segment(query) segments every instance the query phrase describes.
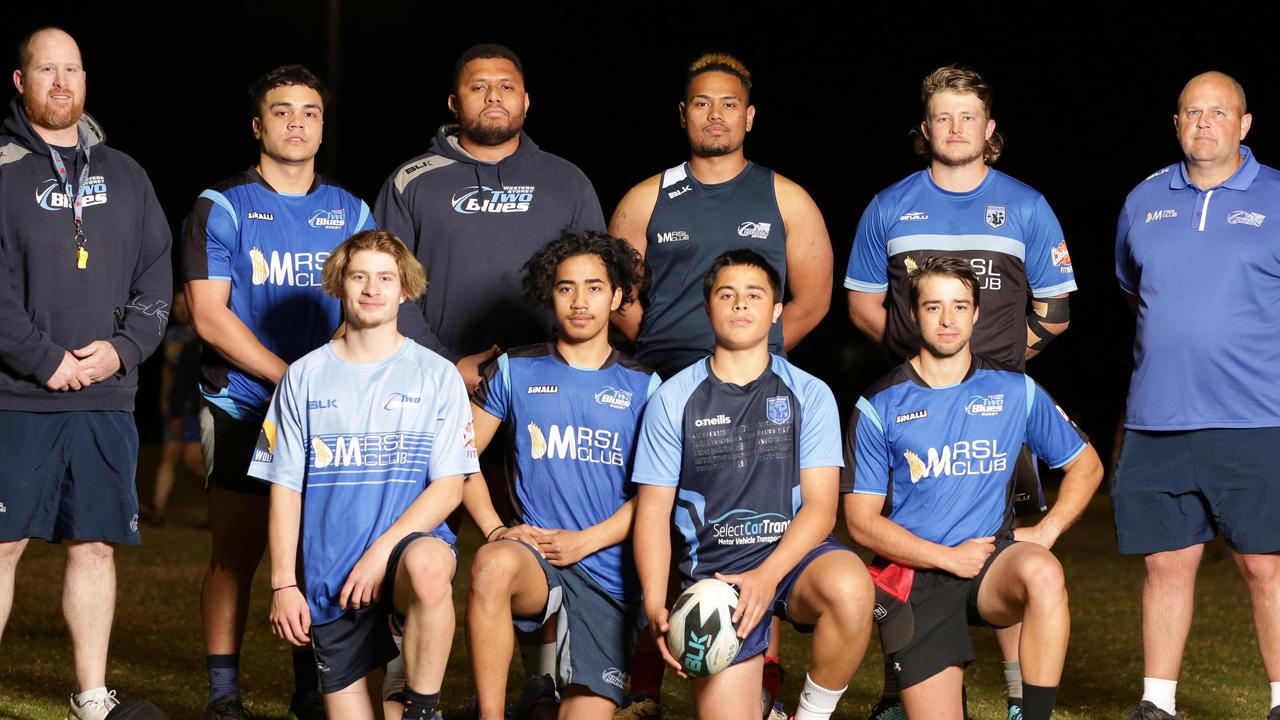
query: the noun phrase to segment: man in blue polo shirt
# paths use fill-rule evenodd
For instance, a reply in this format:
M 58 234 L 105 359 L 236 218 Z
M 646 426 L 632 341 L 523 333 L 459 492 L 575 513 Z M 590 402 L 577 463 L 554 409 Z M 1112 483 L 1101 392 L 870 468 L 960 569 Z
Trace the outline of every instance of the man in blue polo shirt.
M 1101 464 L 1088 442 L 1041 388 L 1025 375 L 970 351 L 970 339 L 979 315 L 979 279 L 964 258 L 929 257 L 912 273 L 910 298 L 921 335 L 922 350 L 869 389 L 859 401 L 846 435 L 845 514 L 852 538 L 878 554 L 872 565 L 882 588 L 890 574 L 901 581 L 891 584 L 903 605 L 884 616 L 877 607 L 882 642 L 898 674 L 907 716 L 954 720 L 961 719 L 963 669 L 974 657 L 966 626 L 1003 627 L 1023 622 L 1020 650 L 1025 678 L 1020 715 L 1028 720 L 1049 720 L 1066 654 L 1070 623 L 1063 570 L 1049 549 L 1084 510 L 1102 478 Z M 1019 448 L 1025 444 L 1052 466 L 1066 470 L 1056 506 L 1034 526 L 1012 529 L 1013 466 Z
M 1128 197 L 1117 226 L 1116 276 L 1138 314 L 1133 373 L 1128 399 L 1125 437 L 1112 492 L 1119 552 L 1144 555 L 1147 573 L 1143 591 L 1144 693 L 1130 720 L 1161 720 L 1176 716 L 1175 693 L 1184 647 L 1191 625 L 1196 573 L 1205 542 L 1222 532 L 1250 590 L 1260 651 L 1271 688 L 1270 720 L 1280 719 L 1280 555 L 1280 493 L 1275 492 L 1274 468 L 1280 465 L 1280 346 L 1274 332 L 1280 321 L 1280 173 L 1259 163 L 1242 143 L 1251 125 L 1242 87 L 1228 75 L 1212 71 L 1194 77 L 1182 90 L 1174 123 L 1185 161 L 1163 168 L 1138 185 Z

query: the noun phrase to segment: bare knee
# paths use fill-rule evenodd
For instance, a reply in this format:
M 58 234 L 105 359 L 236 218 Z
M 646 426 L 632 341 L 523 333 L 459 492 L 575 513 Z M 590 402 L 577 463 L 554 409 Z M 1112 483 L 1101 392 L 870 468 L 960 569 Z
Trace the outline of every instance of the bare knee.
M 471 570 L 471 596 L 481 598 L 499 597 L 505 594 L 509 596 L 513 579 L 519 568 L 518 556 L 513 551 L 525 552 L 522 548 L 515 547 L 511 542 L 504 541 L 484 545 L 476 553 Z
M 1165 581 L 1176 582 L 1183 582 L 1189 576 L 1194 576 L 1198 567 L 1203 551 L 1203 545 L 1198 544 L 1184 549 L 1149 554 L 1145 558 L 1145 563 L 1148 579 L 1157 582 Z
M 1065 604 L 1067 600 L 1064 572 L 1059 561 L 1049 553 L 1045 554 L 1029 564 L 1023 574 L 1023 580 L 1027 590 L 1028 602 L 1049 605 Z
M 1237 554 L 1237 561 L 1244 579 L 1249 586 L 1256 589 L 1261 588 L 1275 587 L 1280 581 L 1280 556 L 1273 554 Z
M 427 606 L 435 606 L 444 602 L 452 602 L 452 590 L 451 581 L 453 569 L 452 564 L 442 560 L 442 554 L 423 551 L 406 553 L 404 564 L 416 603 Z
M 70 562 L 99 564 L 112 563 L 114 556 L 114 546 L 109 543 L 93 541 L 85 542 L 67 542 L 68 558 Z
M 18 562 L 28 543 L 28 539 L 23 539 L 18 541 L 6 542 L 0 542 L 0 568 L 7 570 L 14 568 Z
M 823 613 L 834 612 L 845 618 L 862 619 L 870 619 L 874 598 L 874 587 L 867 572 L 859 567 L 851 567 L 849 572 L 840 573 L 823 579 L 820 598 L 824 605 L 822 609 Z

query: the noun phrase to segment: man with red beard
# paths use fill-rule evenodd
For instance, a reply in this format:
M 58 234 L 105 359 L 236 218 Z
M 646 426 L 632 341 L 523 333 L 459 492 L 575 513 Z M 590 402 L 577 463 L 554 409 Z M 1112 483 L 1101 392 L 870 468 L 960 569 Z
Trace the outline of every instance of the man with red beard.
M 101 128 L 83 112 L 86 84 L 79 48 L 72 37 L 58 28 L 41 28 L 19 43 L 19 67 L 12 76 L 18 93 L 0 130 L 0 317 L 0 448 L 8 469 L 0 475 L 0 633 L 12 606 L 16 564 L 31 537 L 64 543 L 67 548 L 62 607 L 72 636 L 77 693 L 71 697 L 68 719 L 102 719 L 118 703 L 104 681 L 115 596 L 114 544 L 138 545 L 138 505 L 135 483 L 138 437 L 132 413 L 140 363 L 156 349 L 163 337 L 171 298 L 170 231 L 146 174 L 131 158 L 105 145 Z

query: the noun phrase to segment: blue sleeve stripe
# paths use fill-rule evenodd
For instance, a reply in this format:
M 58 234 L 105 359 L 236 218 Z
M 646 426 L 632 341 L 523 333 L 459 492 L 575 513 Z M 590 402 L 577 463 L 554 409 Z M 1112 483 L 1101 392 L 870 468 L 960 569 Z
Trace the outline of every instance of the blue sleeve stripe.
M 880 417 L 874 408 L 865 397 L 860 397 L 857 402 L 856 406 L 861 413 L 865 416 L 883 433 L 885 433 L 885 429 Z
M 887 497 L 887 492 L 883 492 L 873 491 L 862 489 L 858 489 L 856 486 L 852 493 L 855 494 L 860 494 L 878 496 L 883 497 Z
M 372 225 L 369 229 L 364 226 L 370 217 L 370 210 L 365 202 L 361 201 L 359 220 L 356 225 L 357 230 L 372 229 Z
M 846 276 L 843 284 L 846 289 L 862 292 L 871 293 L 887 292 L 888 288 L 888 283 L 871 283 L 857 280 L 853 278 Z
M 1029 375 L 1024 375 L 1026 391 L 1026 419 L 1030 420 L 1036 394 L 1036 386 L 1034 381 Z
M 1060 284 L 1044 288 L 1032 288 L 1032 296 L 1037 299 L 1041 299 L 1073 292 L 1077 290 L 1077 286 L 1075 281 L 1072 279 Z
M 499 371 L 502 377 L 505 397 L 504 405 L 509 405 L 512 396 L 511 389 L 510 379 L 509 356 L 504 352 L 498 359 Z
M 1083 451 L 1087 447 L 1087 443 L 1081 441 L 1081 445 L 1067 457 L 1059 462 L 1055 463 L 1049 463 L 1049 467 L 1052 469 L 1057 469 L 1062 467 L 1076 459 Z
M 238 231 L 238 218 L 233 206 L 227 198 L 219 192 L 207 189 L 200 193 L 199 197 L 208 199 L 226 211 L 230 217 L 234 228 Z
M 657 373 L 653 373 L 650 378 L 646 399 L 651 399 L 661 385 L 662 382 L 660 377 Z
M 1002 253 L 1025 261 L 1025 247 L 1022 242 L 1008 237 L 980 234 L 945 235 L 937 234 L 919 234 L 899 237 L 891 239 L 888 244 L 888 254 L 891 256 L 906 252 L 921 250 L 957 251 L 984 250 Z
M 205 279 L 209 280 L 232 281 L 233 278 L 229 276 L 214 275 L 210 275 Z

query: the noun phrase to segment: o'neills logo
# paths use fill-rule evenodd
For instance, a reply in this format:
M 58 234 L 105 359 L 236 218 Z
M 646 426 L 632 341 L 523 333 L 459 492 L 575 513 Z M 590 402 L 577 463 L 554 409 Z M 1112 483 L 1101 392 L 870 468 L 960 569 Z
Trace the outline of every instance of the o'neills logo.
M 728 424 L 732 422 L 730 417 L 722 413 L 714 417 L 697 419 L 694 423 L 695 427 L 715 426 Z

